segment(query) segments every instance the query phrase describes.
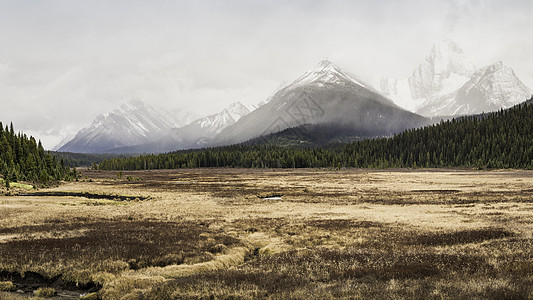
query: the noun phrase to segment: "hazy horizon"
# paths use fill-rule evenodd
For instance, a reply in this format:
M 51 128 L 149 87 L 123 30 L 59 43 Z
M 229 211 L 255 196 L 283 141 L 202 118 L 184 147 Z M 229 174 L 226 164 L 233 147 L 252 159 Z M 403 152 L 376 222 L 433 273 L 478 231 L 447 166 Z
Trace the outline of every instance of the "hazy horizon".
M 501 61 L 513 68 L 520 79 L 529 87 L 533 88 L 533 62 L 528 58 L 533 49 L 529 12 L 533 11 L 533 3 L 526 1 L 391 1 L 260 1 L 80 1 L 52 0 L 39 2 L 19 1 L 1 1 L 0 6 L 0 33 L 3 43 L 0 53 L 0 96 L 3 108 L 0 112 L 0 122 L 13 122 L 17 129 L 42 139 L 45 148 L 52 148 L 65 137 L 89 125 L 98 114 L 107 112 L 134 98 L 165 108 L 187 108 L 204 115 L 214 113 L 236 100 L 251 106 L 267 98 L 284 83 L 291 82 L 327 57 L 344 69 L 368 81 L 384 77 L 406 78 L 422 62 L 433 44 L 443 39 L 452 39 L 462 47 L 466 56 L 479 67 Z

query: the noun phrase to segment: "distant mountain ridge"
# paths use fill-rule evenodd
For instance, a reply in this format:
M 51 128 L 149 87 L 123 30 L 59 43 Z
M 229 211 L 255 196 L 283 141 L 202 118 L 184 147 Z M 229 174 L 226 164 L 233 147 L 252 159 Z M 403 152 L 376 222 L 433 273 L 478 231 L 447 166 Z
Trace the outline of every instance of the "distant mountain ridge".
M 186 126 L 172 130 L 169 136 L 164 137 L 173 141 L 174 141 L 174 147 L 168 147 L 161 152 L 166 152 L 180 149 L 195 148 L 200 148 L 209 145 L 216 136 L 226 128 L 234 124 L 244 116 L 250 113 L 250 110 L 240 102 L 234 102 L 220 112 L 199 119 Z
M 448 39 L 436 43 L 426 57 L 424 61 L 414 70 L 409 78 L 403 79 L 397 79 L 391 78 L 381 80 L 378 86 L 378 90 L 397 104 L 406 109 L 412 111 L 416 111 L 420 105 L 429 99 L 442 96 L 455 91 L 468 81 L 470 77 L 475 71 L 475 65 L 466 59 L 463 51 L 457 43 Z
M 59 148 L 58 151 L 63 152 L 92 153 L 102 153 L 111 149 L 149 142 L 163 136 L 172 128 L 176 126 L 177 122 L 167 111 L 149 106 L 140 100 L 134 99 L 123 104 L 118 108 L 108 113 L 99 115 L 90 126 L 79 131 L 74 138 Z
M 312 69 L 301 76 L 289 85 L 293 88 L 308 85 L 315 85 L 320 87 L 328 85 L 358 85 L 373 91 L 375 91 L 372 87 L 364 82 L 356 76 L 343 70 L 331 61 L 326 59 L 322 61 Z
M 189 126 L 195 124 L 200 128 L 204 128 L 206 133 L 209 137 L 213 137 L 217 134 L 221 132 L 223 129 L 236 122 L 242 117 L 250 113 L 250 110 L 240 102 L 234 102 L 220 112 L 197 120 L 188 125 Z
M 478 69 L 467 59 L 458 44 L 450 40 L 444 40 L 434 45 L 424 62 L 417 67 L 408 79 L 385 79 L 380 81 L 378 88 L 385 96 L 393 100 L 396 104 L 409 110 L 428 117 L 447 115 L 457 115 L 476 114 L 510 107 L 531 97 L 531 90 L 520 81 L 512 69 L 500 62 Z
M 420 107 L 417 112 L 423 115 L 466 115 L 494 111 L 504 108 L 508 108 L 525 101 L 531 97 L 532 91 L 519 80 L 512 68 L 505 66 L 501 61 L 491 65 L 480 69 L 475 72 L 469 81 L 456 91 L 442 97 L 429 100 Z
M 463 51 L 458 44 L 450 40 L 443 40 L 435 45 L 431 50 L 424 62 L 417 67 L 409 79 L 410 86 L 412 91 L 413 99 L 428 99 L 437 95 L 441 95 L 455 90 L 473 74 L 475 70 L 475 66 L 465 56 Z
M 164 136 L 154 141 L 146 143 L 113 149 L 107 152 L 114 153 L 160 153 L 193 148 L 199 148 L 210 145 L 214 137 L 227 127 L 235 123 L 242 117 L 250 113 L 249 109 L 240 102 L 234 102 L 220 112 L 198 119 L 187 125 L 180 128 L 173 128 Z

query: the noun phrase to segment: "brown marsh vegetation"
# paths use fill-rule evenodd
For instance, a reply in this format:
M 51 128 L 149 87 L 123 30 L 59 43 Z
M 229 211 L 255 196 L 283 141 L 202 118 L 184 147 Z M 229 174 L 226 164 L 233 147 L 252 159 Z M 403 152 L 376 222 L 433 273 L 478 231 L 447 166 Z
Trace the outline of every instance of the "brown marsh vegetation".
M 376 298 L 380 299 L 403 298 L 426 299 L 459 298 L 490 299 L 533 299 L 533 171 L 413 170 L 289 170 L 189 169 L 115 173 L 84 170 L 82 180 L 45 190 L 21 191 L 18 196 L 0 196 L 0 290 L 0 299 L 17 299 L 35 295 L 35 291 L 60 299 L 92 298 L 123 299 L 273 298 L 278 299 Z

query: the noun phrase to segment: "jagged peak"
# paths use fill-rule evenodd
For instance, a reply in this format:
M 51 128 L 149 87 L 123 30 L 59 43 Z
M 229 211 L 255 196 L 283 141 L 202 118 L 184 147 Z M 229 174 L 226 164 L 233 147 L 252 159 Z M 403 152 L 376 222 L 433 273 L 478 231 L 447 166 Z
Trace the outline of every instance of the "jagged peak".
M 430 51 L 425 58 L 426 67 L 429 67 L 432 73 L 437 74 L 444 74 L 455 73 L 466 76 L 470 76 L 476 69 L 475 65 L 466 58 L 463 50 L 458 43 L 450 39 L 444 39 L 434 44 Z
M 321 61 L 312 69 L 296 80 L 290 85 L 295 86 L 310 84 L 316 84 L 320 86 L 327 84 L 341 84 L 354 83 L 361 86 L 366 88 L 367 86 L 363 81 L 358 78 L 354 75 L 344 71 L 329 59 L 326 59 Z
M 434 44 L 429 52 L 426 57 L 426 61 L 433 63 L 437 60 L 441 59 L 450 60 L 452 57 L 457 56 L 461 57 L 464 61 L 464 52 L 457 42 L 449 39 L 444 39 Z
M 125 103 L 127 103 L 131 105 L 139 106 L 143 106 L 146 104 L 143 101 L 138 98 L 134 98 L 130 99 L 130 100 Z
M 507 66 L 501 61 L 498 61 L 493 64 L 488 66 L 487 65 L 487 69 L 494 70 L 492 71 L 498 70 L 504 68 L 511 68 Z
M 243 110 L 243 109 L 248 110 L 248 108 L 243 104 L 239 101 L 235 101 L 225 108 L 231 111 L 240 110 L 238 109 Z
M 123 103 L 120 107 L 121 108 L 126 111 L 133 110 L 139 108 L 145 107 L 146 105 L 143 101 L 138 98 L 133 98 Z
M 464 50 L 460 47 L 458 43 L 450 39 L 444 39 L 440 41 L 439 41 L 433 45 L 430 54 L 431 56 L 431 53 L 448 52 L 455 52 L 460 54 L 464 54 Z
M 501 61 L 498 61 L 490 65 L 483 67 L 476 71 L 473 77 L 475 80 L 475 78 L 484 76 L 485 77 L 491 75 L 499 74 L 505 76 L 509 76 L 516 77 L 514 70 L 510 67 L 506 65 Z
M 316 67 L 314 68 L 317 69 L 323 69 L 321 70 L 328 69 L 335 69 L 335 68 L 339 69 L 337 65 L 335 63 L 328 59 L 323 59 L 325 60 L 320 61 Z
M 531 93 L 531 89 L 524 84 L 518 77 L 514 71 L 512 67 L 505 65 L 502 61 L 498 61 L 493 64 L 484 67 L 476 71 L 474 75 L 468 83 L 469 85 L 473 85 L 485 82 L 488 82 L 488 85 L 492 87 L 497 86 L 502 86 L 502 82 L 508 85 L 512 82 L 517 88 L 527 93 Z
M 442 115 L 466 115 L 497 110 L 503 108 L 508 108 L 522 102 L 531 96 L 531 91 L 516 75 L 511 67 L 507 66 L 500 60 L 490 65 L 478 69 L 468 81 L 460 88 L 455 93 L 451 98 L 434 98 L 429 101 L 416 112 L 429 116 Z
M 237 118 L 237 119 L 249 113 L 250 111 L 245 105 L 238 101 L 231 103 L 230 105 L 223 109 L 223 111 L 217 114 L 222 114 L 226 113 L 232 115 L 232 117 Z
M 106 115 L 104 114 L 99 114 L 93 121 L 92 125 L 99 124 L 106 120 Z
M 306 73 L 315 73 L 313 74 L 322 73 L 344 73 L 341 68 L 336 65 L 335 63 L 328 59 L 323 59 L 325 60 L 320 61 L 315 67 L 308 72 Z

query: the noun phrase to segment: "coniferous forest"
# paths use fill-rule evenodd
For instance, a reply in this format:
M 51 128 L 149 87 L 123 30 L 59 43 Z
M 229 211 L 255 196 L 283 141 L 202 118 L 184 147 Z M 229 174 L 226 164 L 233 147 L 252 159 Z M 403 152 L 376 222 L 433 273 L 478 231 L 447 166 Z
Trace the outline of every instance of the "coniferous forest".
M 9 186 L 9 182 L 25 181 L 45 183 L 58 180 L 69 180 L 75 177 L 76 173 L 75 169 L 71 171 L 69 167 L 64 164 L 63 160 L 59 160 L 44 149 L 40 141 L 38 142 L 32 137 L 30 137 L 20 132 L 16 134 L 12 123 L 4 128 L 3 124 L 0 121 L 0 172 L 3 176 L 5 185 Z
M 326 147 L 288 147 L 266 142 L 261 144 L 249 145 L 243 144 L 206 149 L 181 151 L 157 155 L 145 155 L 128 158 L 105 160 L 97 166 L 102 170 L 138 170 L 206 167 L 282 168 L 305 168 L 309 167 L 330 168 L 352 167 L 367 168 L 467 167 L 488 168 L 533 168 L 533 105 L 523 104 L 508 109 L 481 115 L 457 118 L 419 129 L 412 129 L 389 138 L 370 139 L 344 144 L 333 145 Z

